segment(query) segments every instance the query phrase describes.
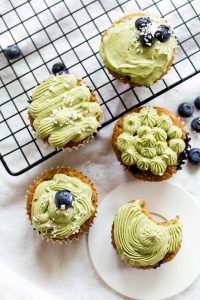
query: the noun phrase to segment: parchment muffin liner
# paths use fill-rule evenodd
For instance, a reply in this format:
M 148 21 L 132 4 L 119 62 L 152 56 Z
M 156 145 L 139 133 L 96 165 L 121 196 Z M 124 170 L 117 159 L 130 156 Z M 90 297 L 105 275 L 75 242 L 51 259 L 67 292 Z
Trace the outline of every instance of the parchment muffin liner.
M 167 253 L 163 259 L 158 262 L 154 265 L 149 265 L 141 267 L 129 266 L 124 262 L 125 265 L 129 268 L 134 268 L 144 270 L 155 269 L 159 267 L 164 263 L 170 262 L 176 256 L 179 251 L 181 247 L 182 242 L 182 240 L 180 244 L 174 252 Z M 143 201 L 142 212 L 151 220 L 158 225 L 162 224 L 163 226 L 167 226 L 170 224 L 175 224 L 177 220 L 178 218 L 179 220 L 179 216 L 176 216 L 176 218 L 170 220 L 166 219 L 166 221 L 162 222 L 157 221 L 153 218 L 152 213 L 148 212 L 146 207 L 145 205 L 145 201 Z M 116 251 L 120 258 L 121 260 L 121 258 L 117 250 L 114 238 L 114 221 L 113 221 L 111 229 L 111 243 L 115 251 Z M 129 203 L 133 203 L 135 200 L 131 200 L 133 201 L 129 201 Z
M 133 83 L 129 77 L 130 76 L 122 75 L 110 69 L 104 64 L 104 66 L 108 71 L 111 75 L 119 81 L 125 84 L 129 84 L 132 87 L 148 87 L 152 85 L 139 84 Z M 112 24 L 108 29 L 104 31 L 101 37 L 101 42 L 103 42 L 104 37 L 109 34 L 109 30 L 119 23 L 124 21 L 126 19 L 136 16 L 140 17 L 145 16 L 150 16 L 153 14 L 144 12 L 139 11 L 141 12 L 123 14 L 125 15 L 119 19 Z M 160 80 L 168 73 L 172 66 L 174 61 L 176 49 L 177 47 L 177 38 L 173 35 L 176 41 L 176 47 L 174 48 L 172 56 L 163 72 L 161 76 L 152 83 L 154 84 Z
M 98 200 L 98 194 L 96 190 L 92 181 L 85 175 L 80 171 L 78 171 L 69 167 L 59 166 L 55 167 L 53 167 L 49 170 L 44 171 L 38 176 L 36 178 L 33 182 L 29 187 L 26 193 L 25 200 L 25 213 L 29 222 L 29 223 L 32 227 L 32 230 L 43 240 L 44 240 L 49 243 L 56 244 L 61 244 L 59 245 L 71 243 L 72 241 L 79 240 L 81 236 L 88 232 L 90 227 L 92 226 L 94 219 L 95 218 L 97 214 Z M 81 180 L 90 186 L 92 190 L 92 203 L 95 210 L 94 214 L 83 224 L 80 227 L 80 231 L 79 229 L 78 233 L 73 234 L 67 238 L 61 238 L 63 239 L 55 238 L 48 238 L 43 235 L 34 228 L 33 228 L 31 220 L 31 212 L 33 196 L 36 188 L 40 183 L 46 180 L 50 180 L 56 174 L 65 174 L 69 176 L 75 177 Z

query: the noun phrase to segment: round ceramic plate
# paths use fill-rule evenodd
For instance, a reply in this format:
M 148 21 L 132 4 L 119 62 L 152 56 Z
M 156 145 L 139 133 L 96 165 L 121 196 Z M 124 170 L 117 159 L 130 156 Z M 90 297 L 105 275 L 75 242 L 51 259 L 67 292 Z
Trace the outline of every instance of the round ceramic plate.
M 200 273 L 200 206 L 196 200 L 190 195 L 173 184 L 163 182 L 159 183 L 149 183 L 135 180 L 121 185 L 108 194 L 100 204 L 98 210 L 98 215 L 94 222 L 94 226 L 90 229 L 88 242 L 90 255 L 94 266 L 96 270 L 103 280 L 112 288 L 116 291 L 125 296 L 136 299 L 149 300 L 156 300 L 170 297 L 180 292 L 189 286 L 197 277 Z M 120 206 L 124 203 L 137 198 L 145 200 L 147 208 L 150 212 L 155 212 L 169 219 L 173 218 L 178 214 L 180 217 L 183 228 L 183 237 L 182 246 L 177 255 L 172 261 L 162 265 L 160 268 L 148 270 L 140 270 L 127 267 L 121 260 L 116 253 L 111 244 L 111 228 L 115 214 Z

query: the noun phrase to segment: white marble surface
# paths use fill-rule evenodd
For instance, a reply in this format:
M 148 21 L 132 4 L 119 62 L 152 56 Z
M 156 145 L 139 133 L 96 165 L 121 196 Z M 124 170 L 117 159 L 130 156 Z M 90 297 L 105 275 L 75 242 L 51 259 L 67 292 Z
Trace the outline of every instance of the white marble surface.
M 111 146 L 111 136 L 114 123 L 109 126 L 101 130 L 97 137 L 88 145 L 76 152 L 67 152 L 61 153 L 52 158 L 19 177 L 12 177 L 6 173 L 1 164 L 0 171 L 1 176 L 0 183 L 1 192 L 0 201 L 0 234 L 1 238 L 0 247 L 0 269 L 2 268 L 2 264 L 16 273 L 21 277 L 21 283 L 24 288 L 24 280 L 30 283 L 32 289 L 18 290 L 15 294 L 15 299 L 40 299 L 35 296 L 40 288 L 44 294 L 50 295 L 58 300 L 67 299 L 74 300 L 83 299 L 101 299 L 125 300 L 124 297 L 116 293 L 104 284 L 95 271 L 90 261 L 87 244 L 87 236 L 82 237 L 79 241 L 66 245 L 53 245 L 41 239 L 33 232 L 26 218 L 24 208 L 24 196 L 29 185 L 37 175 L 44 170 L 59 165 L 72 167 L 81 170 L 94 181 L 101 201 L 106 194 L 123 182 L 130 180 L 134 180 L 132 176 L 123 169 L 116 159 Z M 151 102 L 150 105 L 156 105 L 165 107 L 174 112 L 176 112 L 178 104 L 184 101 L 191 101 L 200 94 L 200 76 L 199 75 L 175 88 Z M 200 191 L 199 187 L 200 177 L 200 167 L 191 166 L 188 162 L 183 170 L 179 172 L 170 180 L 186 190 L 195 197 L 200 200 Z M 195 300 L 200 299 L 200 279 L 197 279 L 189 289 L 169 300 Z M 10 300 L 8 290 L 13 288 L 12 282 L 5 280 L 5 273 L 1 270 L 0 273 L 0 299 L 5 300 Z M 200 146 L 200 136 L 192 134 L 192 146 Z M 190 132 L 190 123 L 191 119 L 189 119 L 186 125 Z M 183 265 L 183 272 L 187 271 Z M 196 116 L 200 113 L 196 111 Z M 192 254 L 192 244 L 191 246 L 191 256 Z M 7 290 L 5 287 L 7 281 Z

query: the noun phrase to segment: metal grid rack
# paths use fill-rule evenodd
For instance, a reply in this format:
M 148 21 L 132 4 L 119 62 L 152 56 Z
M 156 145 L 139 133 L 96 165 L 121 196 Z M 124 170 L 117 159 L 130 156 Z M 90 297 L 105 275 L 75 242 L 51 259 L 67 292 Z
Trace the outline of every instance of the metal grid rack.
M 0 11 L 1 16 L 0 23 L 1 32 L 0 37 L 0 104 L 1 108 L 0 115 L 0 129 L 1 161 L 8 172 L 12 175 L 19 175 L 59 152 L 46 146 L 40 141 L 35 139 L 27 119 L 27 104 L 33 88 L 40 82 L 48 76 L 54 63 L 60 61 L 64 62 L 70 72 L 83 78 L 93 86 L 100 100 L 105 117 L 103 127 L 115 120 L 128 110 L 134 107 L 139 106 L 149 101 L 189 78 L 200 72 L 200 9 L 199 0 L 109 0 L 63 0 L 7 0 L 4 11 Z M 150 88 L 131 88 L 127 85 L 122 84 L 111 77 L 103 67 L 98 52 L 100 41 L 100 35 L 113 21 L 130 11 L 146 10 L 165 17 L 174 28 L 175 34 L 178 40 L 178 48 L 175 62 L 173 67 L 164 79 L 155 84 Z M 12 63 L 7 61 L 3 53 L 3 48 L 12 44 L 18 44 L 23 53 L 22 57 Z

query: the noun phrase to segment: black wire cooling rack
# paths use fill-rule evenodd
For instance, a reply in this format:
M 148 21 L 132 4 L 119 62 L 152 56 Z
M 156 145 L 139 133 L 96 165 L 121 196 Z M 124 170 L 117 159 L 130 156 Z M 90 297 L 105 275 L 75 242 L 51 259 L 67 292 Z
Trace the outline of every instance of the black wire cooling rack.
M 63 61 L 71 73 L 83 78 L 93 86 L 100 100 L 105 117 L 103 127 L 115 120 L 128 110 L 134 107 L 142 105 L 196 74 L 200 72 L 200 5 L 199 0 L 140 0 L 136 1 L 130 0 L 103 0 L 99 1 L 85 0 L 28 0 L 4 0 L 0 8 L 0 89 L 0 129 L 1 161 L 8 172 L 12 175 L 19 175 L 59 152 L 46 146 L 40 141 L 35 139 L 28 123 L 27 116 L 27 106 L 31 91 L 36 85 L 48 76 L 54 63 Z M 150 88 L 131 88 L 127 85 L 122 84 L 112 78 L 102 66 L 98 51 L 101 33 L 116 19 L 130 11 L 146 10 L 165 17 L 173 27 L 179 44 L 174 65 L 164 79 L 155 84 Z M 4 56 L 3 49 L 10 44 L 18 44 L 23 53 L 22 57 L 11 63 Z

